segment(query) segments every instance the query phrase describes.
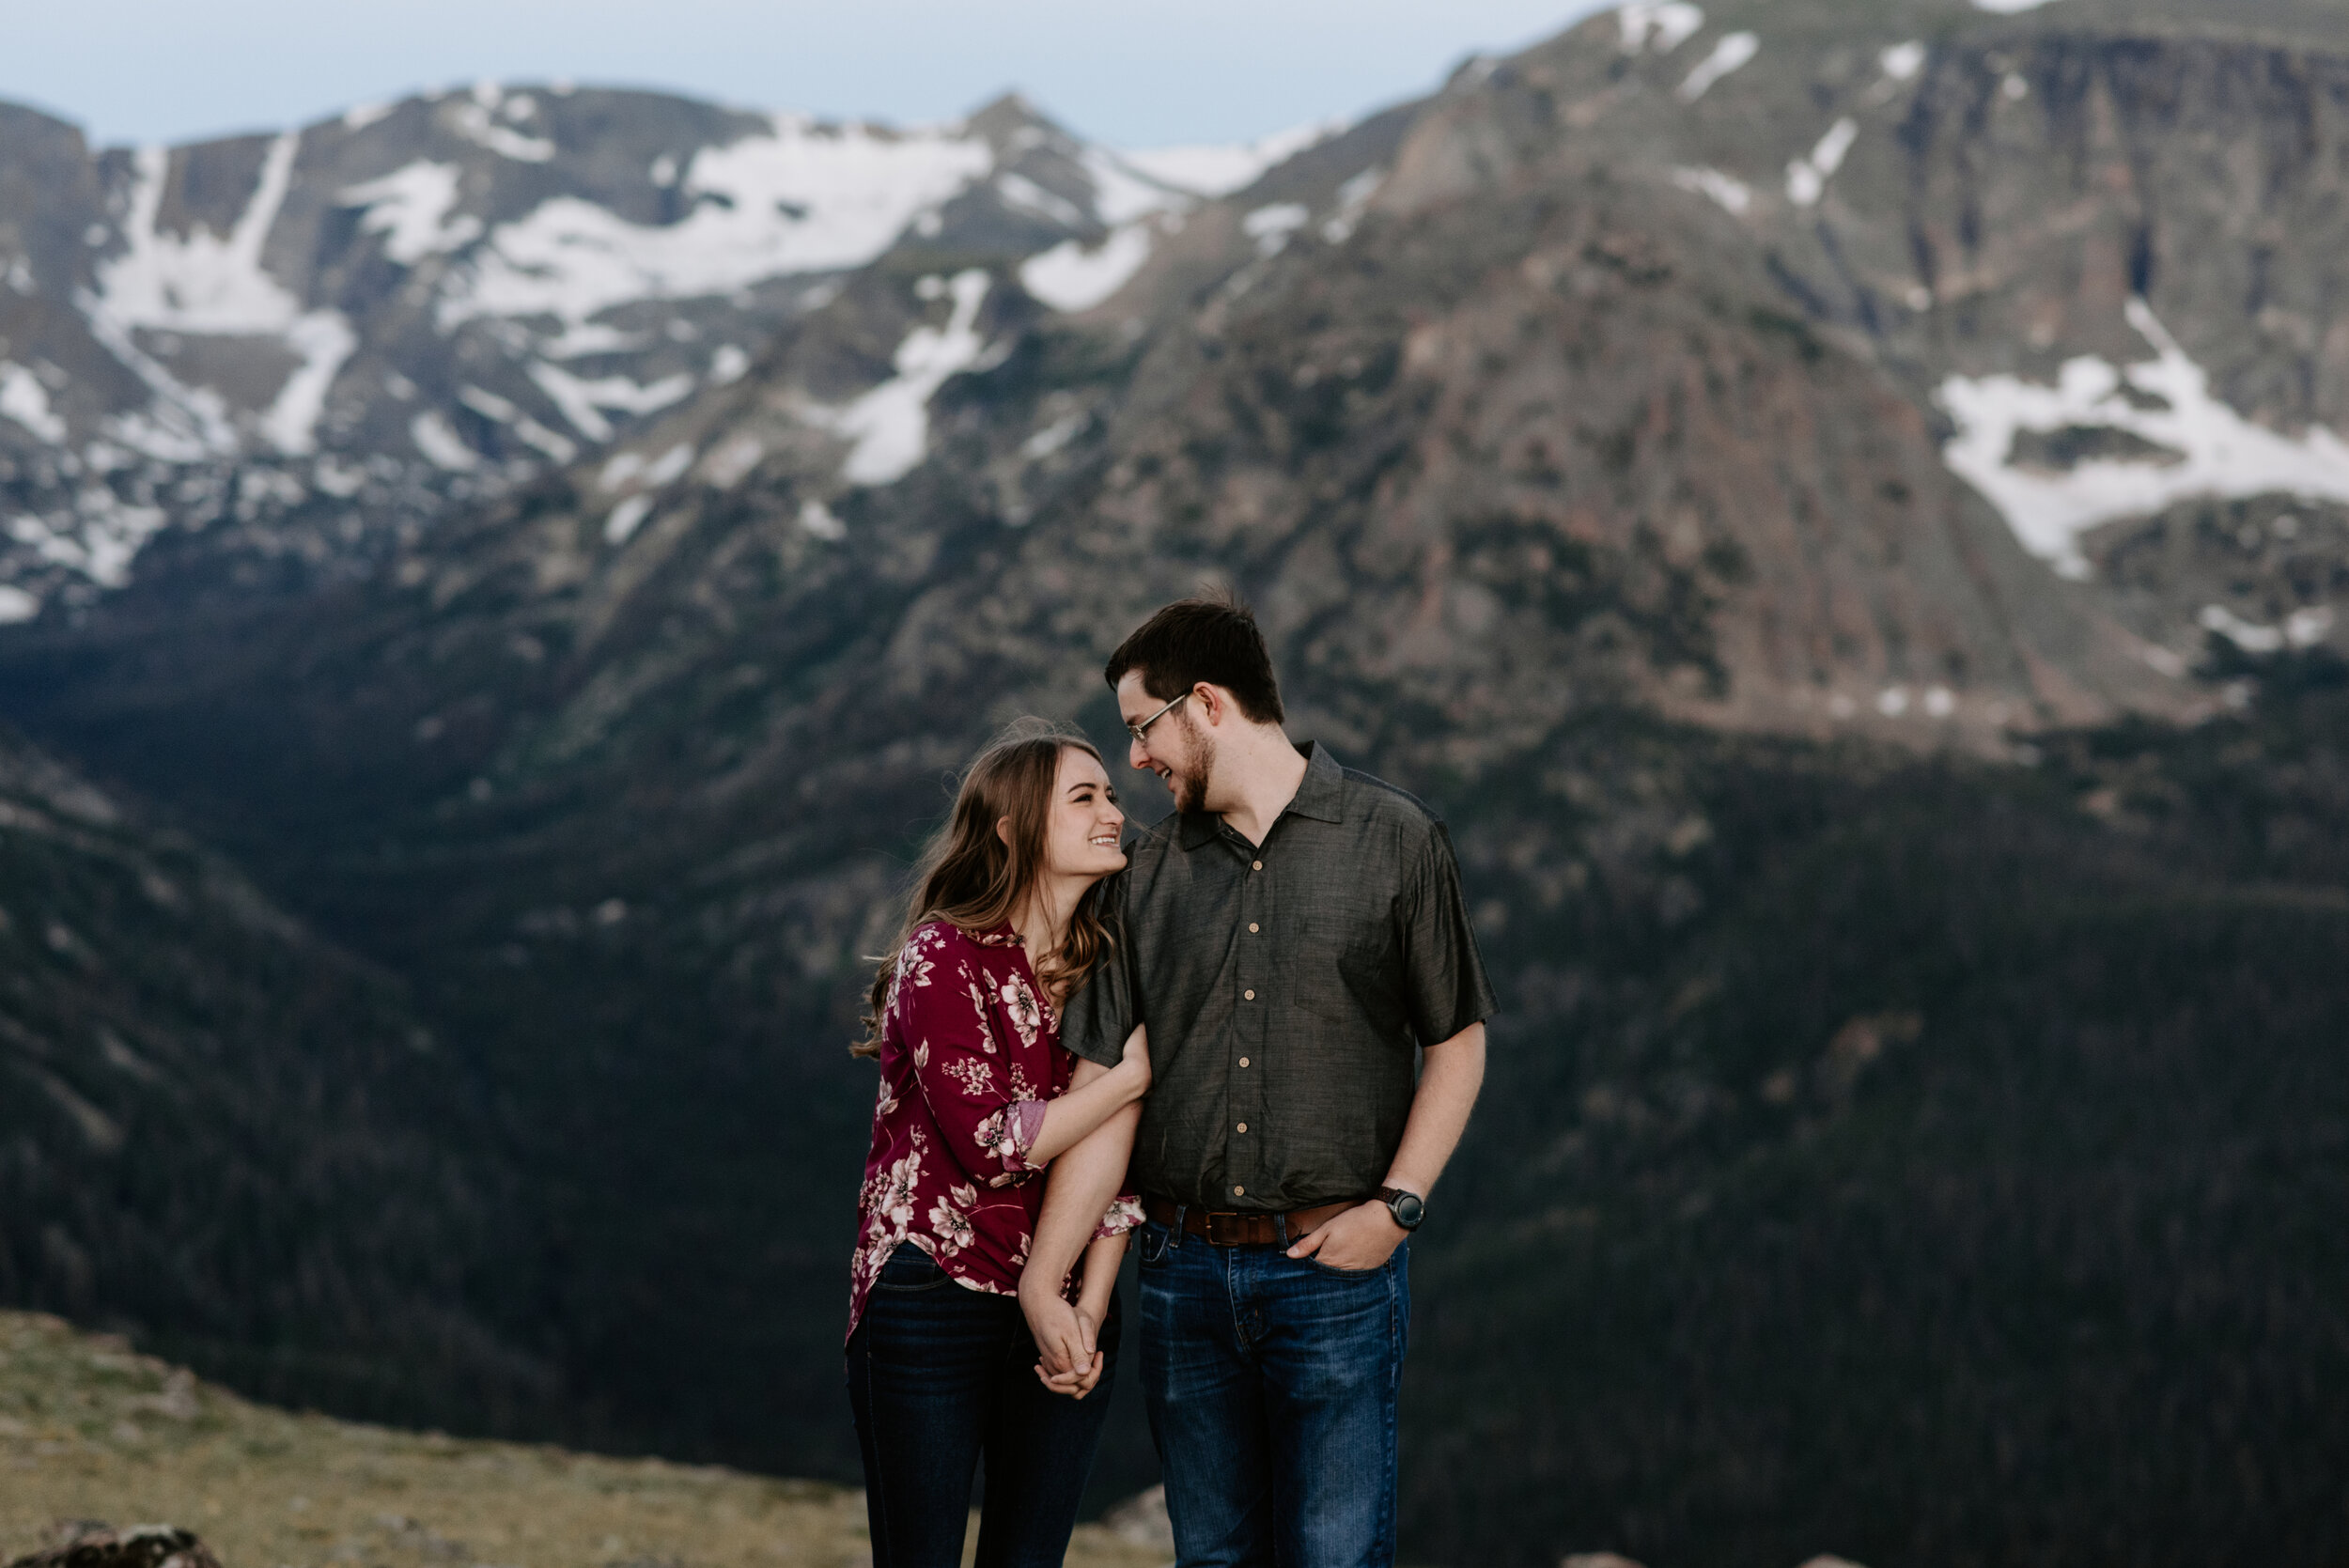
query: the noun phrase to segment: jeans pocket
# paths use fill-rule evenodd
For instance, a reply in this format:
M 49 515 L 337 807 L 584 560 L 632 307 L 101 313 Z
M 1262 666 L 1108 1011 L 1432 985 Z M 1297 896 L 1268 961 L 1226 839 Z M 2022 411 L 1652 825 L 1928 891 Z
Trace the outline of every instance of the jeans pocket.
M 901 1294 L 910 1294 L 932 1290 L 950 1283 L 950 1277 L 929 1254 L 910 1243 L 902 1243 L 891 1255 L 874 1283 L 874 1290 Z
M 1165 1261 L 1170 1246 L 1171 1232 L 1168 1227 L 1153 1222 L 1145 1222 L 1139 1230 L 1137 1255 L 1140 1265 L 1148 1266 L 1159 1265 Z
M 1344 1268 L 1325 1263 L 1316 1255 L 1310 1255 L 1303 1261 L 1323 1275 L 1345 1281 L 1368 1281 L 1383 1275 L 1394 1261 L 1392 1252 L 1386 1261 L 1366 1269 Z

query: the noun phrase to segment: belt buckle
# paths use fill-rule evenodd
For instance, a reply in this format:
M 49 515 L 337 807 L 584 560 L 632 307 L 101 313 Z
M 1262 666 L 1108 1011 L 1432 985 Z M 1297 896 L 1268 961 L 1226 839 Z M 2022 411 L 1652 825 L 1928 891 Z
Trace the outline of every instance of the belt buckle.
M 1244 1244 L 1244 1235 L 1240 1227 L 1249 1216 L 1229 1212 L 1210 1212 L 1203 1217 L 1206 1223 L 1206 1240 L 1211 1245 L 1222 1247 L 1235 1247 Z

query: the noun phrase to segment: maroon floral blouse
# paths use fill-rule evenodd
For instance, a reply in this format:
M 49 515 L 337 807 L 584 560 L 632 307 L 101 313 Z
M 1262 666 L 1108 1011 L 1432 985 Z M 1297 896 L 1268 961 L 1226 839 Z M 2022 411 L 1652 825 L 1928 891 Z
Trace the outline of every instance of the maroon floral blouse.
M 1059 1048 L 1059 1020 L 1035 982 L 1021 938 L 1007 925 L 975 937 L 944 921 L 918 926 L 899 954 L 884 1006 L 879 1088 L 860 1211 L 859 1239 L 853 1259 L 848 1332 L 853 1335 L 875 1278 L 899 1245 L 909 1241 L 931 1255 L 956 1282 L 977 1292 L 1015 1295 L 1044 1199 L 1043 1167 L 1028 1160 L 1048 1103 L 1068 1088 L 1076 1059 Z M 1124 1233 L 1142 1218 L 1137 1197 L 1125 1193 L 1108 1209 L 1097 1236 Z

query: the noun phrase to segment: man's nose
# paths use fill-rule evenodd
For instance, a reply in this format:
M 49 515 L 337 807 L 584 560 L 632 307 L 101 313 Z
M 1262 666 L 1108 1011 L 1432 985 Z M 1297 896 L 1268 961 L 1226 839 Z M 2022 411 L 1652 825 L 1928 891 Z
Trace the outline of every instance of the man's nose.
M 1139 739 L 1129 740 L 1129 762 L 1131 767 L 1138 770 L 1147 770 L 1149 767 L 1149 757 L 1144 743 Z

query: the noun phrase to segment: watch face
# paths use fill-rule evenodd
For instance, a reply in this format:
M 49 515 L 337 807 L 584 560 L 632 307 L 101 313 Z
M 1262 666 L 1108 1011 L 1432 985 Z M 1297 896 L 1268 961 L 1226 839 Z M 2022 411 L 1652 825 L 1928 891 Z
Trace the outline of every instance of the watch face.
M 1407 1230 L 1417 1228 L 1423 1218 L 1423 1203 L 1417 1195 L 1406 1192 L 1398 1194 L 1391 1203 L 1390 1206 L 1398 1223 Z

